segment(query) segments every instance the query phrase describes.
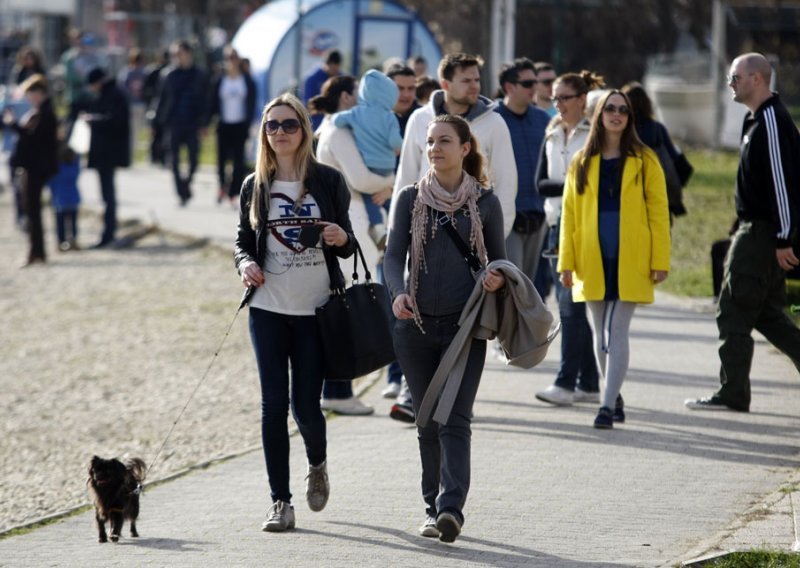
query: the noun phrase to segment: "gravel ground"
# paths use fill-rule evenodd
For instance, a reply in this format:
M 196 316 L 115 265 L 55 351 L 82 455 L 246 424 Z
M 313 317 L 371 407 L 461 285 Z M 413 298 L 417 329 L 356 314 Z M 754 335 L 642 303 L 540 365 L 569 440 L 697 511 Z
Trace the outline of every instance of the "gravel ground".
M 89 501 L 85 485 L 87 463 L 94 454 L 105 456 L 138 455 L 149 464 L 213 356 L 235 312 L 241 292 L 230 254 L 172 235 L 151 234 L 129 249 L 59 253 L 54 251 L 50 210 L 45 211 L 49 264 L 21 270 L 17 268 L 27 249 L 26 237 L 13 227 L 9 192 L 0 195 L 0 312 L 2 316 L 0 363 L 0 531 Z M 247 313 L 243 310 L 204 382 L 187 408 L 148 479 L 156 480 L 195 464 L 260 445 L 259 386 L 247 330 Z M 82 242 L 92 243 L 100 231 L 96 216 L 81 217 Z

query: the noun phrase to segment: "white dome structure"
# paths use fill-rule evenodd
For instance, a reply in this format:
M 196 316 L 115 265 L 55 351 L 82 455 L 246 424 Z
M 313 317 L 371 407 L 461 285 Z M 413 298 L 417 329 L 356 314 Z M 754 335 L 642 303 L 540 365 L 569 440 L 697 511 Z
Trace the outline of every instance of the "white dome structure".
M 327 51 L 337 49 L 342 55 L 341 71 L 359 77 L 368 69 L 378 67 L 389 57 L 405 58 L 421 55 L 427 60 L 433 74 L 442 54 L 441 49 L 427 26 L 414 12 L 392 0 L 274 0 L 253 13 L 240 27 L 231 42 L 239 55 L 250 60 L 252 73 L 258 87 L 258 100 L 259 108 L 280 93 L 297 89 L 298 73 L 301 86 L 303 78 L 321 63 Z

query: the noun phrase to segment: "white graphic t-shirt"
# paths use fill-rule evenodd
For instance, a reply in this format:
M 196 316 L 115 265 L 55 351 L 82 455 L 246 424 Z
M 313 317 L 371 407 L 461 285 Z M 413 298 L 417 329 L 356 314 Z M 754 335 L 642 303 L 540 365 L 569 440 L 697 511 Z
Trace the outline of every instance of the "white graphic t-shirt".
M 301 182 L 272 181 L 267 224 L 267 251 L 263 269 L 266 282 L 257 289 L 250 302 L 250 306 L 277 313 L 292 315 L 315 315 L 315 309 L 327 301 L 329 294 L 329 278 L 323 253 L 321 248 L 306 248 L 298 241 L 301 226 L 315 224 L 321 220 L 321 213 L 315 199 L 307 192 L 300 203 L 294 203 L 301 191 Z

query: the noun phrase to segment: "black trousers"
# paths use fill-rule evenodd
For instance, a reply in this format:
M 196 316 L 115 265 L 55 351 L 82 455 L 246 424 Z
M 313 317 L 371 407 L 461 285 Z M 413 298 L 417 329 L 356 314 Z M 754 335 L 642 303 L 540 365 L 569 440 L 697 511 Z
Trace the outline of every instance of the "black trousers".
M 45 252 L 41 206 L 41 199 L 43 187 L 46 181 L 38 172 L 25 170 L 21 177 L 21 195 L 22 207 L 27 217 L 30 248 L 29 247 L 28 261 L 38 259 L 45 260 L 46 256 Z
M 737 410 L 748 411 L 751 400 L 750 372 L 754 347 L 751 330 L 756 329 L 765 336 L 767 340 L 791 359 L 800 372 L 800 330 L 783 310 L 786 305 L 786 273 L 779 267 L 775 254 L 775 230 L 771 223 L 755 221 L 751 222 L 741 222 L 734 236 L 725 261 L 725 272 L 717 310 L 717 321 L 721 343 L 719 353 L 721 363 L 720 374 L 721 387 L 717 394 L 726 405 Z
M 226 189 L 228 196 L 232 198 L 239 195 L 245 175 L 245 146 L 249 132 L 249 126 L 248 122 L 234 123 L 224 123 L 220 122 L 217 129 L 217 157 L 218 175 L 220 188 Z M 229 183 L 226 173 L 226 167 L 229 160 L 232 164 L 232 172 Z

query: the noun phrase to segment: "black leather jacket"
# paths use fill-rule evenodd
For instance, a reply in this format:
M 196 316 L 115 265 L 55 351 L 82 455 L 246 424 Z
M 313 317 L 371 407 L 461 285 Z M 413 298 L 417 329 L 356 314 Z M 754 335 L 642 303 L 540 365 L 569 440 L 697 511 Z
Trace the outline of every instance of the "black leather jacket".
M 349 216 L 350 193 L 342 174 L 334 168 L 318 163 L 310 164 L 304 181 L 305 186 L 318 204 L 324 221 L 336 223 L 348 234 L 348 243 L 341 247 L 325 247 L 325 252 L 330 251 L 340 258 L 347 258 L 355 252 L 355 238 Z M 249 219 L 249 213 L 256 174 L 251 174 L 245 180 L 241 190 L 239 221 L 234 253 L 234 258 L 237 269 L 240 273 L 244 262 L 255 261 L 260 267 L 264 264 L 267 246 L 266 242 L 267 236 L 263 222 L 257 231 L 252 229 Z M 266 201 L 262 201 L 260 205 L 266 219 L 267 212 Z

